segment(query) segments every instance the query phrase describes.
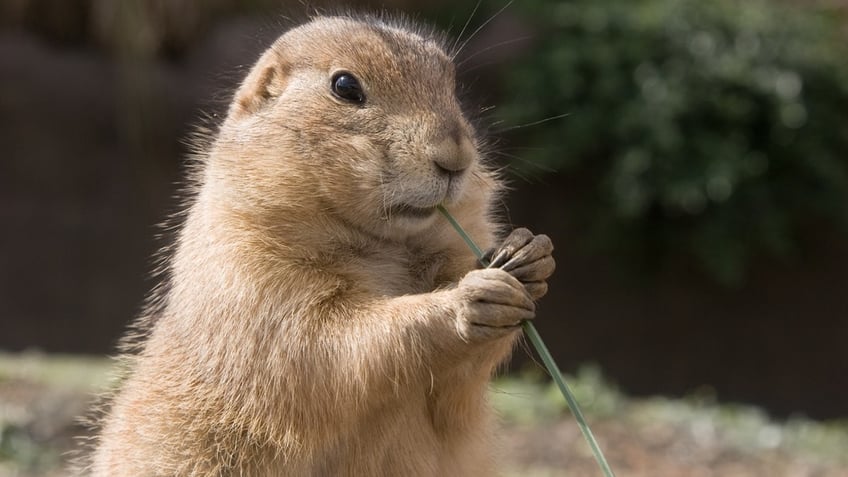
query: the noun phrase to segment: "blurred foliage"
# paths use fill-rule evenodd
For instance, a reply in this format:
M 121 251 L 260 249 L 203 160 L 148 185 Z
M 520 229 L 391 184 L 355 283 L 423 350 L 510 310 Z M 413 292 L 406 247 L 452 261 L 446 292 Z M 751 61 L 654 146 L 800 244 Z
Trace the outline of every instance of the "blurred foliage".
M 682 442 L 690 440 L 705 450 L 722 444 L 738 453 L 756 455 L 765 451 L 780 451 L 787 454 L 805 457 L 813 461 L 848 465 L 848 421 L 817 422 L 797 415 L 784 421 L 775 420 L 759 407 L 749 405 L 718 402 L 714 393 L 704 390 L 683 398 L 672 398 L 660 396 L 641 398 L 627 396 L 605 377 L 598 365 L 586 364 L 579 367 L 575 374 L 564 376 L 595 433 L 599 433 L 597 424 L 614 421 L 633 431 L 631 437 L 667 434 Z M 566 415 L 572 420 L 569 409 L 554 383 L 542 375 L 540 368 L 528 368 L 521 373 L 498 379 L 492 383 L 490 396 L 492 404 L 507 424 L 528 427 L 544 426 Z
M 568 117 L 520 129 L 520 141 L 536 146 L 524 159 L 578 178 L 586 189 L 569 192 L 573 202 L 547 205 L 553 214 L 567 206 L 585 226 L 591 241 L 605 250 L 653 264 L 669 257 L 692 257 L 720 281 L 730 285 L 743 279 L 750 261 L 759 255 L 787 256 L 802 250 L 802 230 L 813 224 L 848 231 L 848 44 L 844 33 L 845 17 L 818 7 L 769 1 L 626 0 L 590 1 L 525 0 L 513 6 L 529 25 L 536 27 L 535 41 L 518 63 L 503 72 L 505 99 L 501 112 L 507 124 L 524 124 L 567 113 Z
M 683 428 L 698 441 L 719 441 L 741 452 L 757 453 L 765 450 L 781 448 L 788 452 L 806 455 L 813 459 L 848 464 L 848 454 L 844 453 L 848 446 L 848 421 L 816 422 L 798 415 L 782 422 L 771 419 L 762 409 L 749 405 L 716 403 L 714 399 L 703 399 L 695 395 L 686 399 L 673 399 L 662 397 L 631 401 L 626 413 L 632 425 L 654 425 L 661 423 Z
M 85 432 L 78 421 L 89 405 L 93 393 L 107 389 L 112 380 L 113 362 L 106 358 L 63 355 L 48 355 L 37 352 L 15 354 L 0 352 L 0 476 L 55 475 L 50 472 L 61 465 L 69 456 L 64 454 L 75 437 Z
M 36 351 L 30 351 L 19 353 L 11 353 L 0 350 L 0 383 L 16 381 L 25 381 L 62 390 L 76 390 L 107 389 L 112 382 L 113 378 L 109 372 L 114 365 L 109 359 L 79 355 L 47 354 Z
M 604 451 L 618 455 L 617 470 L 630 475 L 658 475 L 650 470 L 668 454 L 681 451 L 688 457 L 700 455 L 695 461 L 717 465 L 727 456 L 745 465 L 746 471 L 731 474 L 707 473 L 702 475 L 776 475 L 765 472 L 763 462 L 781 458 L 777 465 L 805 463 L 817 472 L 782 473 L 777 475 L 844 475 L 838 471 L 848 465 L 848 421 L 817 422 L 799 417 L 777 422 L 757 407 L 716 402 L 714 394 L 703 392 L 685 399 L 660 397 L 633 398 L 619 391 L 595 365 L 585 365 L 566 378 L 596 434 L 608 446 Z M 28 353 L 14 354 L 0 353 L 0 477 L 60 476 L 68 473 L 62 469 L 71 455 L 75 439 L 87 431 L 76 421 L 89 408 L 92 397 L 111 383 L 115 362 L 105 358 Z M 538 467 L 551 471 L 540 475 L 597 475 L 597 470 L 577 429 L 562 433 L 562 425 L 573 425 L 574 420 L 556 386 L 544 376 L 540 368 L 529 368 L 521 373 L 499 378 L 492 383 L 490 398 L 504 425 L 504 436 L 520 447 L 544 447 L 549 443 L 551 455 L 537 454 L 525 455 L 522 459 L 538 459 Z M 627 452 L 643 455 L 650 459 L 644 467 L 649 473 L 637 473 L 639 461 L 627 456 Z M 586 458 L 591 474 L 574 472 L 578 458 Z M 503 457 L 514 466 L 519 463 L 515 448 Z M 524 431 L 537 438 L 524 440 L 521 436 Z M 567 466 L 557 464 L 560 455 Z M 506 471 L 505 475 L 529 475 Z
M 512 422 L 528 425 L 538 424 L 566 413 L 570 412 L 561 392 L 554 382 L 545 378 L 540 368 L 528 368 L 518 375 L 499 379 L 491 386 L 491 399 L 493 404 L 503 416 Z M 612 417 L 620 410 L 626 398 L 615 386 L 605 379 L 599 367 L 593 364 L 588 364 L 580 367 L 575 376 L 563 376 L 575 398 L 584 412 L 595 417 Z

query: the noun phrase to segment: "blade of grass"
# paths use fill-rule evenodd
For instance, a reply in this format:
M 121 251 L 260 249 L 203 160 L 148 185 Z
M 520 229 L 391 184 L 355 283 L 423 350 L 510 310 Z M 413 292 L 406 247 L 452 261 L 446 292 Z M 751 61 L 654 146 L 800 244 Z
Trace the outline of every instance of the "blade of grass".
M 546 346 L 532 323 L 525 320 L 522 324 L 523 330 L 541 359 L 551 377 L 557 385 L 571 410 L 584 437 L 592 451 L 595 459 L 606 477 L 614 477 L 614 473 L 609 465 L 580 409 L 578 404 Z M 443 206 L 439 204 L 438 210 L 449 222 L 469 247 L 478 260 L 485 266 L 489 265 L 483 256 L 482 250 L 478 247 L 454 218 Z

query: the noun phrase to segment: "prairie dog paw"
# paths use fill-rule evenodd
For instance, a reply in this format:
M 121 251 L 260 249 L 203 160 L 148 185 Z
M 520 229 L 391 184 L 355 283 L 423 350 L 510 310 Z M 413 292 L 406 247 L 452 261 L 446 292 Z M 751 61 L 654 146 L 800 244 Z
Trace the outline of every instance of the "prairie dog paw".
M 549 237 L 543 234 L 535 235 L 525 227 L 513 230 L 500 246 L 487 254 L 490 259 L 490 268 L 498 268 L 508 272 L 523 284 L 533 299 L 538 299 L 546 294 L 548 287 L 546 281 L 555 270 L 555 261 L 552 256 L 553 245 Z
M 457 318 L 457 326 L 461 336 L 465 339 L 471 341 L 494 338 L 507 335 L 519 328 L 521 321 L 531 319 L 535 316 L 535 305 L 533 299 L 520 281 L 505 271 L 497 268 L 488 268 L 469 272 L 459 283 L 455 291 L 459 294 L 460 306 Z

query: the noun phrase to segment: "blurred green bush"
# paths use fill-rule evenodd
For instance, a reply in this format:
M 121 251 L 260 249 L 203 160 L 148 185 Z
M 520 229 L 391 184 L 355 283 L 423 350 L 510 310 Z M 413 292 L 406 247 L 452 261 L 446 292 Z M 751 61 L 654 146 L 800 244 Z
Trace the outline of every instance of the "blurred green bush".
M 523 159 L 579 178 L 587 187 L 566 204 L 543 204 L 555 215 L 568 208 L 585 226 L 592 243 L 601 244 L 603 250 L 648 262 L 683 256 L 692 257 L 717 279 L 730 285 L 743 279 L 751 259 L 760 255 L 785 256 L 801 250 L 802 234 L 811 224 L 848 230 L 848 42 L 846 18 L 820 7 L 771 1 L 625 0 L 523 0 L 510 7 L 536 30 L 534 42 L 518 62 L 502 72 L 505 95 L 501 111 L 506 124 L 523 124 L 569 112 L 566 118 L 518 130 L 521 142 L 535 146 Z

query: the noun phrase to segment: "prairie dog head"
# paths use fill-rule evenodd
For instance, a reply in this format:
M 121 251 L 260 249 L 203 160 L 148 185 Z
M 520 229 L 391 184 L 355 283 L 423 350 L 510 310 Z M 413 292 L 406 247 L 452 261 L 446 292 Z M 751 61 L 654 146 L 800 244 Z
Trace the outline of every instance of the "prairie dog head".
M 400 238 L 423 231 L 436 221 L 435 206 L 442 203 L 450 205 L 464 201 L 485 183 L 475 132 L 462 111 L 456 96 L 454 64 L 437 39 L 377 20 L 363 21 L 345 17 L 321 17 L 285 33 L 264 53 L 236 93 L 211 155 L 212 169 L 216 160 L 233 165 L 223 169 L 228 177 L 228 187 L 235 187 L 243 200 L 252 200 L 272 214 L 279 201 L 319 204 L 320 210 L 337 215 L 357 227 L 382 236 Z

